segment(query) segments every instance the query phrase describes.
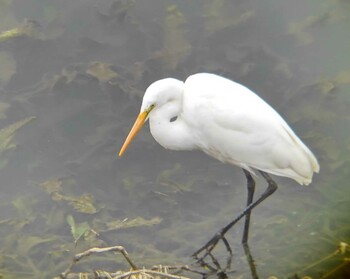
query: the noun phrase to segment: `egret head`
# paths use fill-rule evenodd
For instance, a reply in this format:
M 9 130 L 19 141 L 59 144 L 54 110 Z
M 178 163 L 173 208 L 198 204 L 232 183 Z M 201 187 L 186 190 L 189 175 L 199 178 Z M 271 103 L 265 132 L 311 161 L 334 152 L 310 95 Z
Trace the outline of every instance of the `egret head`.
M 148 87 L 144 95 L 141 107 L 140 112 L 124 143 L 119 153 L 119 156 L 122 156 L 128 146 L 147 120 L 153 111 L 172 101 L 180 101 L 182 97 L 184 83 L 179 80 L 171 78 L 167 78 L 160 80 L 153 83 Z
M 183 89 L 184 83 L 176 79 L 170 78 L 164 78 L 166 79 L 159 80 L 151 84 L 147 89 L 144 95 L 140 111 L 140 114 L 146 111 L 147 115 L 146 120 L 148 119 L 149 114 L 153 110 L 158 108 L 167 103 L 172 101 L 179 100 L 182 96 Z

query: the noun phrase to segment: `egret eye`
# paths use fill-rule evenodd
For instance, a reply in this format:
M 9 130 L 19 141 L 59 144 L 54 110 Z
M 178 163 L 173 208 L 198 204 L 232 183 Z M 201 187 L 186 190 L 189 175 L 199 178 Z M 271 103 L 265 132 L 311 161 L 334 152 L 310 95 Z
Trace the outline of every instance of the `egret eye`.
M 171 120 L 168 121 L 172 122 L 176 121 L 178 117 L 176 116 L 175 116 L 169 119 Z

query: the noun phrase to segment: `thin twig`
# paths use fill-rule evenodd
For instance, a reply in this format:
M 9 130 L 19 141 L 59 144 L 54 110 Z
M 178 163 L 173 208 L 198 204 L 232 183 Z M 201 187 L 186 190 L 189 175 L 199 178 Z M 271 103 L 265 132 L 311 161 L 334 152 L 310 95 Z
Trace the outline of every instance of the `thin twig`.
M 113 247 L 97 248 L 92 248 L 76 255 L 75 254 L 74 261 L 74 262 L 78 262 L 79 261 L 84 257 L 89 256 L 92 254 L 110 252 L 117 252 L 115 251 L 122 253 L 122 254 L 129 264 L 133 270 L 137 270 L 138 269 L 137 267 L 132 261 L 129 257 L 127 252 L 124 247 L 120 246 L 111 246 Z
M 92 248 L 85 251 L 74 256 L 73 260 L 66 270 L 62 273 L 61 272 L 60 278 L 64 278 L 63 279 L 67 278 L 67 276 L 71 271 L 72 267 L 79 261 L 83 258 L 91 255 L 92 254 L 102 253 L 109 252 L 120 252 L 124 257 L 127 261 L 133 270 L 137 270 L 138 268 L 137 267 L 129 257 L 127 252 L 124 247 L 120 246 L 111 246 L 113 247 L 97 248 Z

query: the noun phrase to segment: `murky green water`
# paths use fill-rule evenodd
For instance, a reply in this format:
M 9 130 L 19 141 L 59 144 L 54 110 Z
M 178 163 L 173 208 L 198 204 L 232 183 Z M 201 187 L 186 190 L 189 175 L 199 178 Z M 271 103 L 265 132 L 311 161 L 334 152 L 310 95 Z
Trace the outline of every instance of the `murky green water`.
M 250 250 L 255 266 L 250 265 L 240 243 L 242 230 L 240 223 L 226 236 L 233 250 L 232 266 L 228 272 L 229 278 L 301 278 L 307 275 L 313 278 L 349 278 L 348 250 L 344 254 L 336 253 L 340 242 L 350 243 L 350 170 L 350 113 L 348 108 L 350 104 L 350 3 L 346 1 L 257 1 L 160 1 L 76 0 L 70 1 L 0 0 L 0 137 L 0 234 L 1 238 L 0 271 L 2 278 L 52 278 L 65 270 L 74 255 L 89 248 L 122 245 L 139 266 L 190 264 L 193 260 L 189 256 L 243 209 L 246 200 L 245 177 L 239 168 L 222 164 L 198 152 L 175 152 L 162 149 L 152 138 L 147 128 L 142 131 L 123 158 L 116 156 L 138 112 L 144 90 L 153 81 L 168 76 L 183 79 L 193 73 L 204 71 L 217 73 L 247 85 L 274 106 L 318 157 L 322 169 L 309 187 L 301 187 L 289 179 L 277 178 L 279 190 L 253 212 L 250 236 Z M 130 269 L 122 257 L 111 253 L 86 258 L 74 271 Z M 218 247 L 214 252 L 221 265 L 225 266 L 227 253 L 223 247 Z M 264 180 L 257 178 L 257 195 L 265 189 Z M 187 272 L 188 277 L 200 277 Z

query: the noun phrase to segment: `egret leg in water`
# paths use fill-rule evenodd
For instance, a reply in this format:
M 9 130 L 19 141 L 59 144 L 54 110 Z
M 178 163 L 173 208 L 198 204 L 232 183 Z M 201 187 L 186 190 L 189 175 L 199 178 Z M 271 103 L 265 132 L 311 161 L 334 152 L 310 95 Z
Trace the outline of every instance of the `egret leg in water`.
M 204 250 L 207 256 L 221 239 L 229 251 L 232 252 L 230 247 L 225 237 L 226 232 L 245 216 L 245 221 L 242 242 L 246 243 L 248 238 L 251 210 L 273 193 L 277 189 L 277 185 L 267 173 L 290 178 L 302 185 L 307 185 L 311 183 L 314 172 L 319 172 L 319 165 L 317 159 L 310 150 L 299 138 L 280 115 L 266 102 L 245 86 L 215 74 L 199 73 L 188 77 L 185 82 L 171 78 L 166 78 L 152 83 L 145 92 L 139 114 L 120 151 L 119 156 L 123 155 L 126 149 L 147 120 L 150 119 L 150 132 L 157 142 L 165 148 L 173 150 L 200 150 L 222 162 L 241 167 L 244 171 L 247 181 L 248 196 L 246 209 L 235 219 L 222 229 L 205 245 L 194 253 L 194 257 Z M 254 170 L 258 170 L 267 182 L 268 186 L 263 194 L 253 203 L 253 198 L 255 187 L 255 183 L 251 174 Z
M 244 172 L 247 180 L 247 200 L 246 207 L 247 207 L 253 202 L 253 198 L 255 190 L 255 182 L 252 176 L 247 170 L 243 169 Z M 248 239 L 249 229 L 250 221 L 251 211 L 250 211 L 246 214 L 244 227 L 243 234 L 242 243 L 247 243 Z
M 230 244 L 226 244 L 226 239 L 224 239 L 225 234 L 241 219 L 245 216 L 246 218 L 242 242 L 245 244 L 247 241 L 249 225 L 251 211 L 254 208 L 264 200 L 271 195 L 277 190 L 277 184 L 271 178 L 267 173 L 260 171 L 265 180 L 267 181 L 268 185 L 266 189 L 262 194 L 256 201 L 251 203 L 245 208 L 241 214 L 237 216 L 237 217 L 224 227 L 212 238 L 202 247 L 195 252 L 192 256 L 198 259 L 198 255 L 205 250 L 205 254 L 201 258 L 206 257 L 216 246 L 220 240 L 223 240 L 228 251 L 232 254 L 232 251 L 229 245 Z M 248 185 L 251 183 L 255 183 L 250 174 L 246 176 Z M 249 201 L 249 193 L 248 195 L 248 203 Z

